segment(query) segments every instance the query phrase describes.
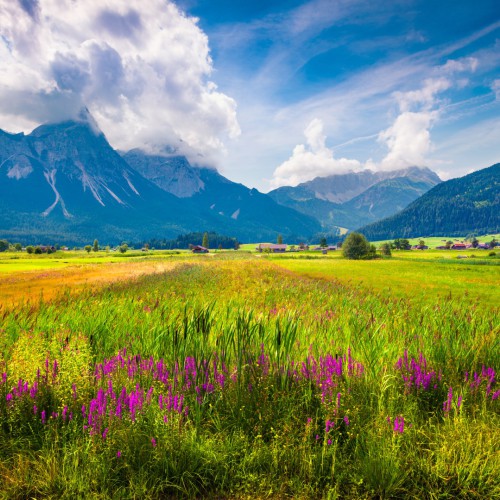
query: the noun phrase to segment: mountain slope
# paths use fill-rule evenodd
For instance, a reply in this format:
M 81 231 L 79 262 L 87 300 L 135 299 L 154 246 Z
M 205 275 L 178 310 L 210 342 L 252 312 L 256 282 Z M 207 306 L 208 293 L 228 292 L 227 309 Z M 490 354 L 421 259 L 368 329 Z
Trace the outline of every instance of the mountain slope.
M 89 243 L 96 237 L 102 243 L 118 243 L 124 240 L 135 241 L 157 238 L 174 238 L 181 234 L 199 231 L 213 231 L 238 238 L 242 242 L 276 238 L 277 234 L 307 237 L 319 229 L 319 223 L 314 219 L 277 204 L 268 196 L 227 180 L 214 170 L 192 167 L 184 157 L 149 157 L 137 151 L 125 156 L 137 167 L 133 168 L 110 145 L 89 114 L 84 109 L 78 120 L 40 126 L 29 135 L 0 132 L 0 237 L 16 241 L 76 244 Z M 144 171 L 151 181 L 138 171 Z
M 407 169 L 387 172 L 374 172 L 369 170 L 329 176 L 324 178 L 318 178 L 295 187 L 282 187 L 270 192 L 270 196 L 279 203 L 314 217 L 320 221 L 324 229 L 330 230 L 337 226 L 353 229 L 360 226 L 393 214 L 400 210 L 441 181 L 434 172 L 426 168 L 412 167 Z
M 154 236 L 160 233 L 173 237 L 194 227 L 203 228 L 208 222 L 201 218 L 192 207 L 143 178 L 126 163 L 111 147 L 102 133 L 84 116 L 81 121 L 70 121 L 55 125 L 45 125 L 37 128 L 30 135 L 0 133 L 0 231 L 2 235 L 22 241 L 45 241 L 73 243 L 87 242 L 94 238 L 108 242 Z
M 500 231 L 500 164 L 496 164 L 490 167 L 480 170 L 464 177 L 450 180 L 436 186 L 396 215 L 358 229 L 371 240 L 391 239 L 399 237 L 440 236 L 448 236 L 463 235 L 474 232 L 478 234 L 496 233 Z
M 133 150 L 123 154 L 123 158 L 137 171 L 166 191 L 181 197 L 192 205 L 198 213 L 209 214 L 217 218 L 218 223 L 227 234 L 236 234 L 241 240 L 252 241 L 267 239 L 275 239 L 278 232 L 290 237 L 294 236 L 305 238 L 321 229 L 317 220 L 287 207 L 279 205 L 269 196 L 229 180 L 213 169 L 192 166 L 184 157 L 175 155 L 163 156 L 148 155 L 138 150 Z

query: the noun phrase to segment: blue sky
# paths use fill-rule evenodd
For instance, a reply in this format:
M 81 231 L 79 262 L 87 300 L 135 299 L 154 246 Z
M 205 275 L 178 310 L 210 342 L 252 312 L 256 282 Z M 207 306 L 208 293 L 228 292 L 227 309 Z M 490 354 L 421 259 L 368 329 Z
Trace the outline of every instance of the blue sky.
M 389 1 L 355 0 L 268 1 L 188 0 L 109 0 L 105 2 L 62 0 L 0 0 L 0 128 L 13 132 L 29 131 L 39 124 L 77 117 L 82 106 L 87 107 L 114 147 L 124 150 L 139 147 L 156 154 L 175 149 L 197 164 L 215 166 L 230 179 L 266 191 L 282 185 L 292 185 L 320 176 L 365 169 L 398 169 L 413 165 L 430 167 L 446 180 L 500 162 L 500 5 L 498 0 L 399 0 Z
M 387 155 L 390 147 L 379 135 L 392 126 L 402 112 L 397 95 L 422 90 L 428 81 L 446 81 L 424 101 L 413 104 L 412 113 L 434 113 L 430 120 L 423 120 L 420 131 L 428 131 L 428 141 L 421 141 L 422 154 L 409 159 L 421 159 L 444 177 L 458 176 L 500 161 L 500 5 L 497 0 L 461 1 L 286 1 L 233 2 L 224 0 L 184 0 L 180 4 L 188 13 L 199 18 L 199 25 L 208 36 L 215 70 L 213 77 L 221 91 L 235 98 L 241 134 L 228 148 L 228 155 L 222 162 L 222 170 L 231 178 L 266 190 L 272 185 L 274 170 L 288 160 L 301 160 L 292 152 L 297 145 L 304 145 L 306 153 L 312 151 L 303 132 L 313 120 L 321 120 L 325 149 L 331 150 L 334 159 L 358 160 L 364 169 L 371 158 L 377 169 Z M 314 158 L 314 154 L 284 169 L 277 185 Z M 345 170 L 342 164 L 331 162 L 331 172 Z M 397 168 L 397 154 L 389 168 Z M 315 174 L 313 167 L 302 179 Z M 404 160 L 404 142 L 400 155 Z

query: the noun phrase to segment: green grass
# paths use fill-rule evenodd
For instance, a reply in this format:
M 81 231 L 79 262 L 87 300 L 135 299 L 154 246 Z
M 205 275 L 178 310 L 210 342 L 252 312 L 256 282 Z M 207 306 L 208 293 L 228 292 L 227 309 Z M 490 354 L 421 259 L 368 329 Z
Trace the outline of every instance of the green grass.
M 478 388 L 469 384 L 484 368 L 500 369 L 498 266 L 406 257 L 407 252 L 387 260 L 354 262 L 341 259 L 338 253 L 311 259 L 283 256 L 260 257 L 238 252 L 222 252 L 214 256 L 167 256 L 172 265 L 166 273 L 145 276 L 73 295 L 65 293 L 51 302 L 28 303 L 14 308 L 0 307 L 0 375 L 6 373 L 6 383 L 0 382 L 0 496 L 7 498 L 44 497 L 157 498 L 161 497 L 270 498 L 499 498 L 500 401 L 491 397 L 500 385 L 479 375 Z M 91 426 L 86 415 L 105 393 L 122 391 L 142 391 L 141 407 L 134 419 L 125 409 L 121 418 L 114 416 L 115 403 L 109 395 L 106 414 Z M 426 358 L 425 372 L 433 381 L 428 391 L 404 381 L 403 376 L 417 373 L 395 365 L 405 354 L 423 367 L 420 355 Z M 188 411 L 179 413 L 159 407 L 159 393 L 166 397 L 170 390 L 184 396 Z M 32 384 L 41 368 L 40 393 L 11 398 L 20 378 Z M 338 365 L 345 355 L 341 370 L 317 380 L 304 372 Z M 170 389 L 156 375 L 160 358 L 171 382 L 180 373 Z M 404 432 L 394 432 L 395 418 L 404 418 Z M 61 419 L 64 406 L 74 413 L 72 421 Z M 226 375 L 222 384 L 215 379 L 213 367 Z M 42 407 L 47 411 L 45 425 L 40 418 Z M 447 293 L 446 286 L 455 286 L 456 293 Z
M 87 253 L 86 251 L 59 251 L 49 254 L 29 254 L 25 252 L 6 252 L 0 253 L 0 273 L 9 273 L 23 271 L 38 270 L 60 268 L 90 264 L 102 264 L 122 262 L 126 260 L 135 261 L 139 261 L 156 260 L 175 255 L 184 257 L 191 256 L 191 252 L 179 250 L 174 251 L 162 250 L 143 252 L 139 250 L 132 250 L 125 253 L 100 251 Z
M 454 297 L 462 298 L 470 303 L 478 303 L 493 306 L 498 305 L 500 276 L 500 260 L 491 258 L 458 260 L 448 252 L 442 255 L 435 251 L 430 253 L 401 251 L 393 253 L 393 258 L 367 261 L 351 261 L 343 259 L 340 252 L 334 253 L 314 259 L 278 257 L 271 257 L 272 261 L 292 271 L 314 278 L 333 280 L 339 280 L 345 283 L 361 284 L 367 288 L 394 297 L 412 297 L 424 302 L 431 302 L 440 298 Z

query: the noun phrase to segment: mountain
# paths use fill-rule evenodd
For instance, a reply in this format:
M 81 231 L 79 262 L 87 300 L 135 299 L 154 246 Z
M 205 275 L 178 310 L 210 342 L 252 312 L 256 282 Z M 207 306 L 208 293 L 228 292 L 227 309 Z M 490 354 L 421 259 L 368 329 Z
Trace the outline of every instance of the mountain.
M 319 224 L 314 219 L 277 204 L 268 196 L 229 181 L 213 170 L 191 167 L 184 157 L 169 157 L 169 169 L 163 170 L 167 163 L 158 157 L 148 157 L 136 151 L 129 154 L 130 162 L 142 155 L 144 164 L 148 164 L 150 180 L 129 165 L 122 156 L 112 148 L 87 111 L 83 111 L 77 120 L 41 126 L 28 135 L 0 132 L 0 236 L 14 241 L 77 244 L 87 243 L 97 237 L 101 243 L 117 243 L 123 241 L 136 241 L 154 238 L 172 238 L 192 231 L 215 231 L 239 238 L 241 242 L 275 238 L 279 232 L 285 236 L 295 234 L 307 236 L 317 231 Z
M 320 221 L 324 229 L 330 230 L 336 227 L 342 227 L 353 229 L 396 213 L 437 184 L 441 182 L 438 176 L 428 168 L 412 167 L 403 170 L 374 172 L 370 170 L 334 175 L 326 177 L 319 177 L 294 187 L 282 187 L 268 193 L 278 203 L 314 217 Z
M 165 191 L 180 197 L 189 202 L 198 213 L 210 213 L 216 217 L 223 233 L 233 235 L 234 228 L 238 227 L 241 240 L 252 241 L 267 239 L 276 239 L 276 231 L 292 239 L 296 238 L 304 239 L 321 229 L 320 224 L 312 217 L 278 204 L 269 196 L 227 179 L 214 169 L 192 166 L 184 157 L 173 154 L 165 156 L 148 155 L 138 149 L 123 153 L 123 157 L 131 167 Z
M 173 237 L 198 223 L 202 228 L 202 220 L 193 209 L 174 196 L 166 193 L 134 171 L 109 144 L 103 134 L 97 129 L 90 116 L 82 115 L 79 121 L 69 121 L 55 125 L 42 125 L 28 135 L 0 132 L 0 231 L 5 237 L 16 238 L 25 241 L 28 234 L 31 240 L 79 243 L 95 238 L 105 241 L 127 240 L 138 236 L 145 237 L 153 236 L 159 231 Z
M 400 237 L 405 238 L 424 236 L 461 236 L 472 233 L 481 234 L 496 233 L 500 232 L 500 164 L 496 164 L 490 167 L 472 173 L 464 177 L 450 180 L 436 186 L 396 215 L 360 228 L 359 231 L 366 235 L 368 239 L 373 240 L 391 239 Z

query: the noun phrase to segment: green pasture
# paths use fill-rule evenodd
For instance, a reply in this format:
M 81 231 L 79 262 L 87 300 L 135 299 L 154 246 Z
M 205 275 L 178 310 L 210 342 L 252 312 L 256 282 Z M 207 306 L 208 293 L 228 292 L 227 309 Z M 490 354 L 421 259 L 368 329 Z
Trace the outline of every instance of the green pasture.
M 427 246 L 432 249 L 433 247 L 445 245 L 446 241 L 459 242 L 464 242 L 469 235 L 465 235 L 460 237 L 454 236 L 448 237 L 444 236 L 440 236 L 436 237 L 432 236 L 424 236 L 413 238 L 408 239 L 411 245 L 415 245 L 419 244 L 420 240 L 423 240 Z M 482 243 L 489 243 L 494 238 L 498 241 L 500 241 L 500 234 L 491 234 L 485 235 L 476 236 L 477 240 Z M 384 240 L 373 242 L 377 245 L 387 242 L 394 241 L 392 240 Z
M 231 251 L 208 256 L 157 254 L 154 258 L 170 260 L 169 270 L 73 294 L 69 289 L 50 302 L 25 303 L 15 307 L 0 305 L 0 498 L 429 498 L 500 498 L 500 382 L 500 319 L 498 283 L 500 267 L 495 259 L 474 264 L 448 259 L 424 259 L 399 251 L 391 260 L 347 261 L 337 251 L 324 256 L 255 255 Z
M 326 256 L 308 259 L 300 257 L 290 258 L 284 255 L 267 257 L 280 266 L 308 277 L 338 281 L 362 286 L 367 289 L 394 297 L 411 297 L 423 302 L 432 302 L 440 298 L 451 296 L 468 300 L 471 304 L 476 303 L 494 306 L 499 304 L 500 294 L 498 287 L 500 280 L 500 260 L 490 258 L 457 260 L 449 251 L 442 255 L 435 252 L 400 251 L 393 253 L 393 258 L 364 261 L 347 260 L 341 257 L 341 252 L 331 252 Z
M 80 266 L 88 264 L 98 264 L 115 263 L 127 261 L 136 262 L 150 260 L 159 260 L 173 256 L 182 257 L 186 257 L 192 254 L 187 251 L 174 251 L 160 250 L 144 252 L 137 250 L 132 250 L 125 253 L 100 251 L 99 252 L 71 251 L 59 251 L 49 254 L 29 254 L 25 252 L 4 252 L 0 253 L 0 274 L 5 273 L 12 273 L 25 271 L 63 268 L 70 266 Z

